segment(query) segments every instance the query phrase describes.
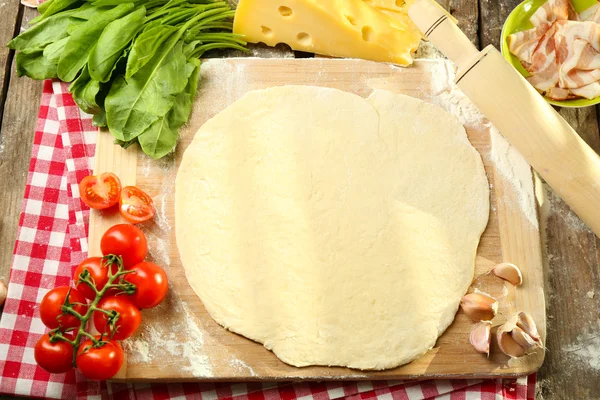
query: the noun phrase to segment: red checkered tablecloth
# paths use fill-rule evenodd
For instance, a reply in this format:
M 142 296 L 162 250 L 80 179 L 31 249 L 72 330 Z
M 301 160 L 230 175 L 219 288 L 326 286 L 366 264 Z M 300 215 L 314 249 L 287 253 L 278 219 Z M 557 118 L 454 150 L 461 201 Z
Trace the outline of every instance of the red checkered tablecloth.
M 91 172 L 97 130 L 92 126 L 90 116 L 79 111 L 68 92 L 65 83 L 45 81 L 22 208 L 10 277 L 8 295 L 0 322 L 0 393 L 47 398 L 184 399 L 211 399 L 218 398 L 255 399 L 297 398 L 310 399 L 358 398 L 397 399 L 534 399 L 535 375 L 516 379 L 494 380 L 434 380 L 419 382 L 382 381 L 378 382 L 237 383 L 117 384 L 88 381 L 74 370 L 65 374 L 51 375 L 36 366 L 33 354 L 34 344 L 46 330 L 39 317 L 38 304 L 48 290 L 59 285 L 69 285 L 74 268 L 87 256 L 87 226 L 89 219 L 89 211 L 80 200 L 77 182 Z

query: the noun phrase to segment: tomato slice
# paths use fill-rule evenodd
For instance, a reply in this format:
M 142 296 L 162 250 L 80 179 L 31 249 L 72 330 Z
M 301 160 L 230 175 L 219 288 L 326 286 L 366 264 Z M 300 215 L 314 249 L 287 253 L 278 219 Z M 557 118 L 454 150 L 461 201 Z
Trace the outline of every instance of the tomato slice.
M 122 189 L 119 201 L 120 213 L 127 221 L 134 224 L 144 222 L 154 217 L 155 211 L 152 198 L 142 190 L 134 186 L 127 186 Z
M 80 182 L 79 187 L 81 197 L 84 203 L 93 209 L 106 209 L 118 203 L 121 193 L 121 183 L 118 177 L 114 173 L 107 172 L 97 176 L 93 175 L 87 176 Z

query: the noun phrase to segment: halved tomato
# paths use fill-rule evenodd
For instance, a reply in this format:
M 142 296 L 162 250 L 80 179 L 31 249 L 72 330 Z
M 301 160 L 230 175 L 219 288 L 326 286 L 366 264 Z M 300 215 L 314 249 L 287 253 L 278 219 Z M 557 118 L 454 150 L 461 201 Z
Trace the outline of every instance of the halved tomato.
M 93 175 L 87 176 L 79 183 L 80 194 L 83 202 L 91 208 L 96 209 L 106 209 L 118 203 L 121 193 L 121 183 L 118 177 L 114 173 L 107 172 L 97 176 Z
M 154 217 L 155 211 L 152 198 L 142 190 L 134 186 L 127 186 L 122 189 L 119 201 L 120 213 L 127 221 L 134 224 L 144 222 Z

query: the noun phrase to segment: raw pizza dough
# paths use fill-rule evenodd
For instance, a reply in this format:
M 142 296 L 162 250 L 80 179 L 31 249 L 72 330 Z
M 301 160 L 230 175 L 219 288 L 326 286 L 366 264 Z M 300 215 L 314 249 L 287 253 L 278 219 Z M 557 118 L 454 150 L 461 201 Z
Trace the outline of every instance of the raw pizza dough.
M 200 127 L 184 156 L 176 178 L 176 230 L 177 244 L 188 281 L 212 317 L 225 328 L 262 343 L 286 363 L 297 366 L 325 365 L 367 369 L 387 369 L 406 363 L 428 351 L 453 320 L 461 298 L 473 279 L 476 248 L 489 216 L 488 184 L 481 159 L 457 119 L 438 107 L 414 98 L 377 90 L 367 99 L 335 89 L 305 86 L 284 86 L 250 92 Z

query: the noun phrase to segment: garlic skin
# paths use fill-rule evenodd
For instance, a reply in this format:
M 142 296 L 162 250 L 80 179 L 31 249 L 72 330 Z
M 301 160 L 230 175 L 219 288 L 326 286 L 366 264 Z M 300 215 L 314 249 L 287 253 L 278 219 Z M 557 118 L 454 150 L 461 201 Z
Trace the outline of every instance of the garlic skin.
M 491 337 L 491 331 L 492 321 L 480 321 L 479 323 L 475 324 L 471 331 L 470 336 L 470 343 L 472 344 L 476 351 L 486 354 L 489 358 L 490 345 Z
M 4 280 L 2 279 L 0 279 L 0 307 L 2 307 L 3 306 L 7 296 L 7 293 L 8 289 L 6 284 Z
M 498 309 L 498 304 L 497 300 L 488 294 L 483 292 L 475 292 L 463 296 L 460 303 L 461 307 L 467 316 L 468 316 L 475 322 L 492 320 L 496 314 Z
M 509 282 L 516 286 L 522 285 L 523 279 L 522 274 L 519 268 L 515 265 L 511 263 L 500 263 L 493 268 L 492 271 L 496 276 Z
M 508 356 L 515 358 L 525 355 L 531 350 L 537 348 L 542 347 L 541 340 L 534 323 L 532 319 L 527 313 L 519 312 L 513 316 L 498 328 L 496 335 L 498 344 L 501 351 Z

